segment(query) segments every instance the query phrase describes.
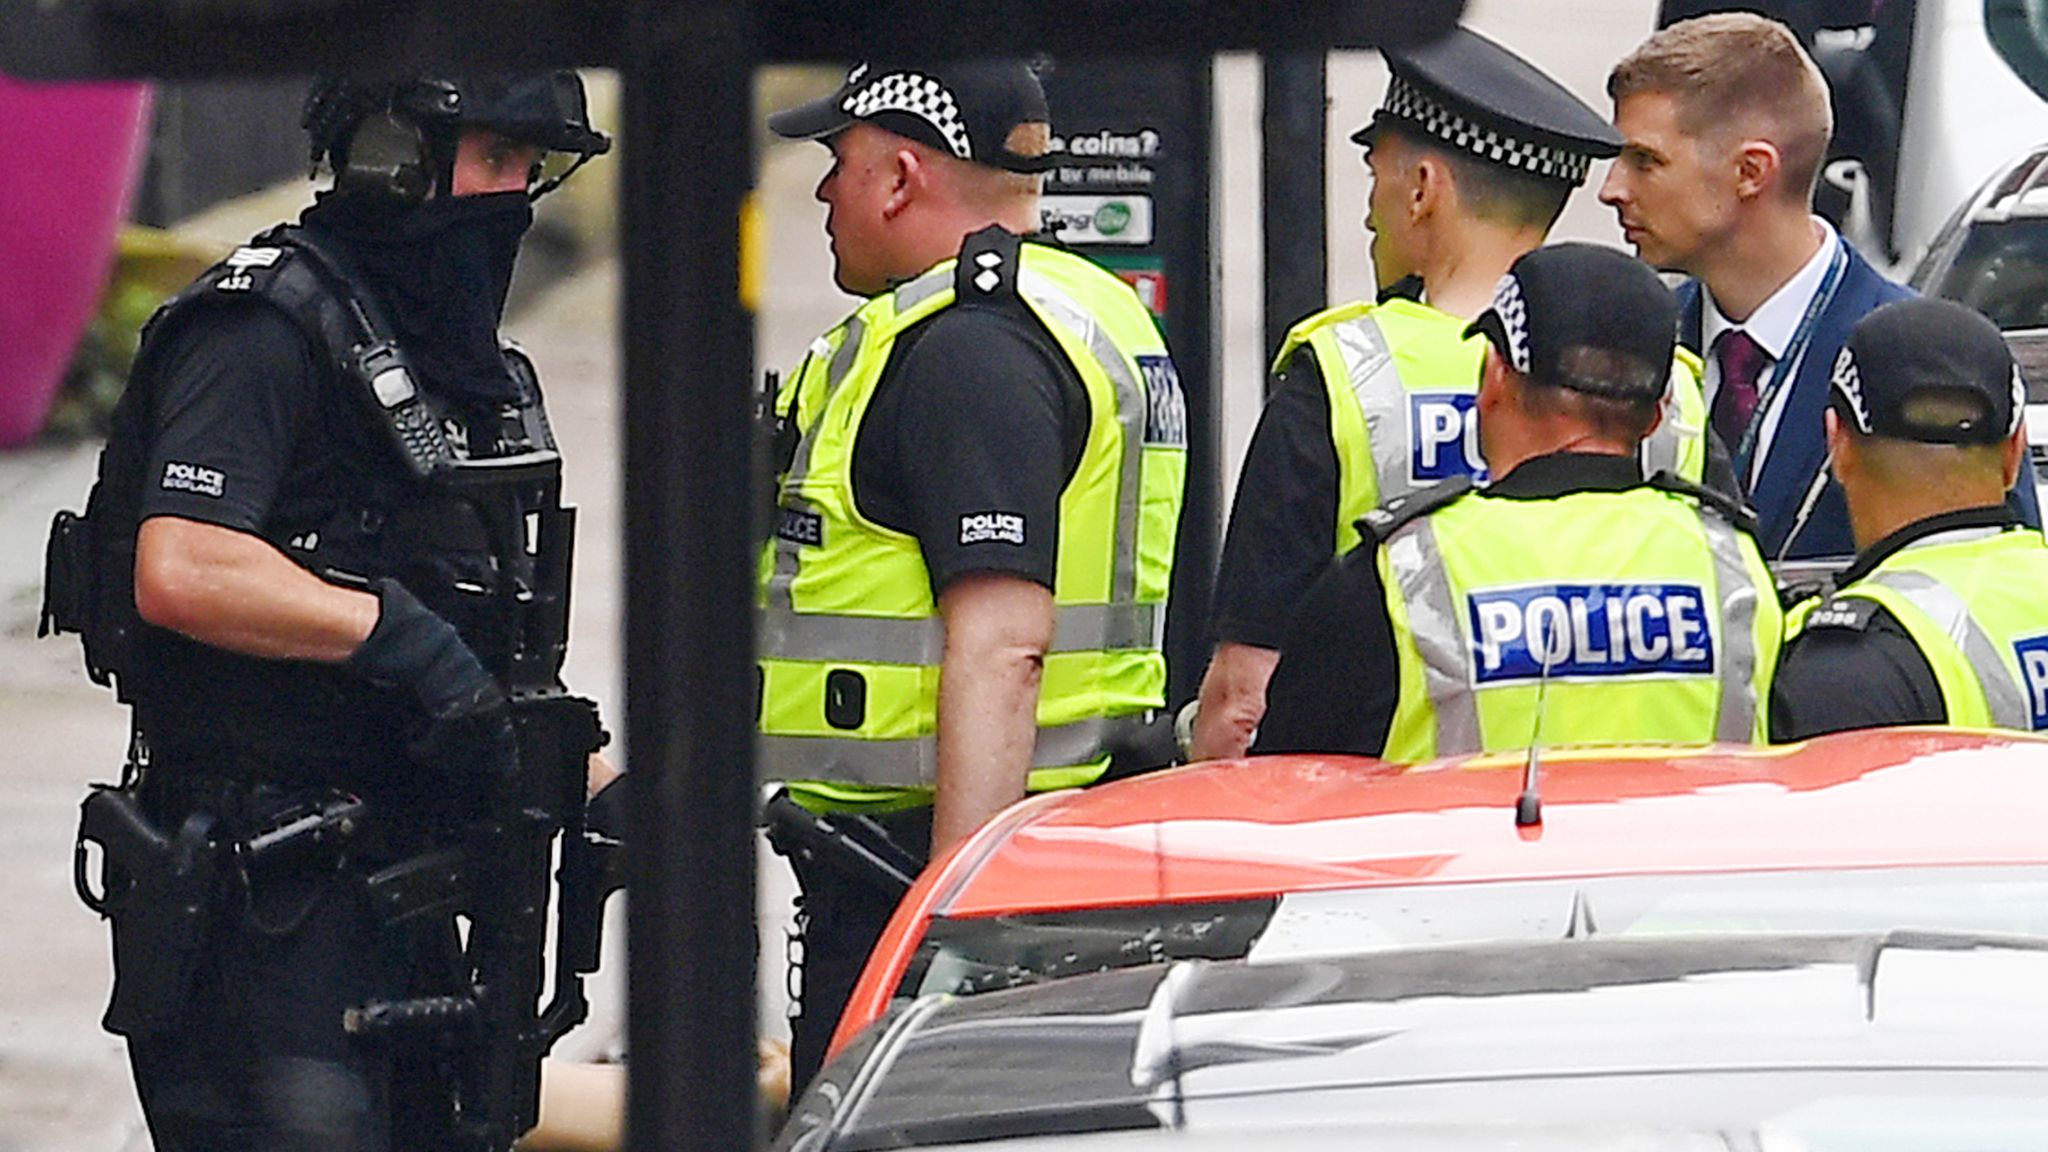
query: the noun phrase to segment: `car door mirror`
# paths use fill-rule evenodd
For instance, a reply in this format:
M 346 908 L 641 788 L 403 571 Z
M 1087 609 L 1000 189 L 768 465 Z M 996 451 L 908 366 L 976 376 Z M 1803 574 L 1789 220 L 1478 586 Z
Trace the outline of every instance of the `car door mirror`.
M 1883 234 L 1876 221 L 1874 194 L 1871 178 L 1863 160 L 1856 158 L 1841 158 L 1829 162 L 1823 170 L 1823 179 L 1828 187 L 1846 199 L 1837 226 L 1843 237 L 1863 253 L 1890 253 L 1889 237 Z

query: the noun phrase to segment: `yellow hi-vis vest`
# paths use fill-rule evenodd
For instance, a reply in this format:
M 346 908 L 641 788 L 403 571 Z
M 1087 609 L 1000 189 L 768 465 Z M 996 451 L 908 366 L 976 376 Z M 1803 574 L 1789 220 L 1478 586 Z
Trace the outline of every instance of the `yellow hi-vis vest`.
M 818 342 L 778 397 L 778 411 L 792 415 L 801 437 L 789 470 L 780 480 L 777 532 L 764 549 L 762 583 L 760 759 L 765 777 L 788 781 L 794 798 L 815 810 L 900 807 L 929 802 L 936 777 L 937 698 L 945 634 L 917 538 L 868 520 L 855 498 L 853 456 L 858 434 L 897 337 L 955 302 L 957 260 L 950 260 L 868 303 Z M 1015 289 L 1076 370 L 1091 407 L 1085 449 L 1059 501 L 1054 637 L 1044 665 L 1037 711 L 1038 736 L 1028 786 L 1034 791 L 1089 784 L 1107 767 L 1106 743 L 1114 728 L 1163 706 L 1166 676 L 1161 637 L 1186 466 L 1185 410 L 1177 376 L 1154 320 L 1127 285 L 1082 257 L 1027 243 L 1013 250 Z
M 1454 476 L 1482 479 L 1485 471 L 1479 448 L 1475 402 L 1485 345 L 1484 336 L 1464 337 L 1467 321 L 1416 300 L 1392 299 L 1383 303 L 1356 302 L 1313 314 L 1289 329 L 1272 368 L 1282 372 L 1304 344 L 1315 354 L 1326 390 L 1339 479 L 1335 550 L 1339 556 L 1361 543 L 1356 521 L 1371 509 Z M 1646 476 L 1667 470 L 1694 484 L 1702 482 L 1707 456 L 1707 412 L 1701 390 L 1701 360 L 1683 348 L 1677 349 L 1658 427 L 1643 444 L 1642 463 Z
M 1940 532 L 1905 545 L 1861 579 L 1837 591 L 1830 600 L 1812 599 L 1794 608 L 1789 624 L 1790 637 L 1804 632 L 1822 606 L 1857 599 L 1876 602 L 1898 619 L 1931 667 L 1941 690 L 1948 724 L 2033 731 L 2048 728 L 2048 542 L 2035 530 L 1984 527 Z
M 1453 496 L 1454 482 L 1367 517 L 1380 541 L 1376 558 L 1398 655 L 1399 694 L 1383 757 L 1407 763 L 1439 756 L 1574 744 L 1761 742 L 1783 621 L 1773 584 L 1752 536 L 1691 493 L 1651 484 L 1619 492 L 1585 490 L 1550 499 L 1496 498 L 1479 491 Z

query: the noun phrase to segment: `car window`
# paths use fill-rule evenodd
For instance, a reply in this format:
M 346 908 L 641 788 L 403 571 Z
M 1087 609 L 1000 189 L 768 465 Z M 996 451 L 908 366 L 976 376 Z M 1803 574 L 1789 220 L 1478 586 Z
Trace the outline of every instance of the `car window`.
M 1033 913 L 989 918 L 935 919 L 897 991 L 899 998 L 935 993 L 969 995 L 1074 975 L 1189 959 L 1234 959 L 1273 962 L 1348 955 L 1377 949 L 1590 936 L 1647 936 L 1736 932 L 1864 932 L 1912 929 L 2048 937 L 2048 868 L 1945 868 L 1812 870 L 1397 886 L 1302 893 L 1246 901 Z
M 1972 227 L 1954 257 L 1926 291 L 1965 304 L 1983 313 L 2003 330 L 2048 327 L 2048 218 L 2021 217 L 1995 224 L 1981 223 Z
M 1977 196 L 1964 198 L 1936 232 L 1909 279 L 1910 286 L 1926 295 L 1941 295 L 1939 285 L 1945 282 L 1949 271 L 1952 267 L 1977 203 Z

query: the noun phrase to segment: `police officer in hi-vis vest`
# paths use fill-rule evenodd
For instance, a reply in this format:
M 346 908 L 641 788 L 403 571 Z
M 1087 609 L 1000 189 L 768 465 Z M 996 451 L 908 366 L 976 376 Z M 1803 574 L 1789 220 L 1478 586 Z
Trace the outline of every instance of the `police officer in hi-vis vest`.
M 1949 301 L 1916 298 L 1885 305 L 1858 322 L 1832 368 L 1832 397 L 1823 418 L 1833 474 L 1843 490 L 1858 554 L 1833 597 L 1808 601 L 1793 609 L 1772 705 L 1771 736 L 1784 741 L 1860 727 L 1922 723 L 2037 730 L 2048 724 L 2048 542 L 2019 522 L 2004 498 L 2027 461 L 2022 378 L 1997 328 L 1973 310 Z
M 1616 155 L 1621 139 L 1603 118 L 1531 64 L 1477 33 L 1460 29 L 1425 46 L 1387 51 L 1391 79 L 1379 114 L 1351 139 L 1364 146 L 1372 178 L 1366 222 L 1381 299 L 1338 306 L 1303 320 L 1289 333 L 1274 361 L 1275 384 L 1253 437 L 1233 506 L 1214 598 L 1215 653 L 1203 684 L 1188 751 L 1197 759 L 1243 754 L 1258 726 L 1282 631 L 1301 597 L 1332 560 L 1360 542 L 1355 520 L 1377 505 L 1451 476 L 1482 476 L 1473 411 L 1484 342 L 1465 336 L 1466 324 L 1488 304 L 1495 284 L 1516 258 L 1538 247 L 1594 159 Z M 1708 461 L 1697 358 L 1686 352 L 1674 363 L 1662 421 L 1644 449 L 1646 467 L 1701 481 Z
M 1404 761 L 1554 743 L 1760 741 L 1782 623 L 1775 591 L 1738 504 L 1667 472 L 1644 477 L 1639 446 L 1658 421 L 1674 342 L 1675 298 L 1650 269 L 1617 250 L 1563 243 L 1529 253 L 1498 284 L 1491 307 L 1470 327 L 1488 342 L 1476 406 L 1484 462 L 1495 478 L 1481 489 L 1462 476 L 1391 502 L 1358 522 L 1365 540 L 1310 590 L 1285 638 L 1256 752 L 1343 751 Z
M 1040 175 L 1051 163 L 1049 113 L 1037 76 L 1020 61 L 859 65 L 833 95 L 770 118 L 777 134 L 825 142 L 835 162 L 820 184 L 839 287 L 871 298 L 816 342 L 775 400 L 780 425 L 776 525 L 763 557 L 760 754 L 767 777 L 785 782 L 790 799 L 836 828 L 857 828 L 913 871 L 1029 791 L 1085 785 L 1105 771 L 1110 744 L 1164 704 L 1165 670 L 1160 641 L 1185 469 L 1185 413 L 1178 379 L 1154 319 L 1124 282 L 1074 254 L 1021 239 L 1039 228 Z M 790 851 L 802 895 L 803 981 L 791 1059 L 797 1091 L 819 1064 L 845 1000 L 899 895 L 836 852 Z

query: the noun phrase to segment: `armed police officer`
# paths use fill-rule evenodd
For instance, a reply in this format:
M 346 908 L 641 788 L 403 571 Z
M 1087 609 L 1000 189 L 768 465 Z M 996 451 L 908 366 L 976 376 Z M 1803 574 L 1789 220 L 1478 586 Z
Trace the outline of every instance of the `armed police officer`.
M 1355 522 L 1372 507 L 1448 477 L 1481 475 L 1473 408 L 1484 344 L 1464 333 L 1514 259 L 1538 247 L 1594 159 L 1615 155 L 1621 139 L 1600 116 L 1531 64 L 1477 33 L 1462 29 L 1425 46 L 1387 51 L 1391 79 L 1379 114 L 1351 139 L 1365 146 L 1372 179 L 1366 222 L 1381 299 L 1343 305 L 1305 319 L 1289 333 L 1274 361 L 1275 387 L 1253 437 L 1230 519 L 1213 605 L 1218 644 L 1203 683 L 1189 751 L 1198 759 L 1242 754 L 1257 729 L 1283 629 L 1303 594 L 1334 558 L 1360 542 Z M 1651 470 L 1671 469 L 1699 481 L 1707 463 L 1697 361 L 1687 356 L 1674 369 L 1664 418 L 1645 455 Z
M 1836 594 L 1795 607 L 1774 694 L 1770 727 L 1775 740 L 1798 739 L 1851 728 L 1918 723 L 2038 730 L 2048 725 L 2048 546 L 2020 522 L 2005 496 L 2027 463 L 2022 379 L 1996 326 L 1966 306 L 1943 300 L 1908 299 L 1876 309 L 1856 324 L 1832 367 L 1830 405 L 1822 415 L 1831 471 L 1842 492 L 1858 553 Z
M 558 463 L 531 363 L 499 337 L 499 321 L 546 153 L 593 157 L 610 143 L 589 125 L 580 79 L 562 74 L 317 83 L 304 106 L 314 162 L 332 166 L 334 184 L 299 221 L 253 239 L 170 302 L 149 324 L 82 523 L 61 513 L 52 544 L 54 623 L 84 633 L 89 667 L 133 705 L 135 740 L 125 788 L 95 791 L 81 836 L 106 847 L 117 978 L 106 1026 L 127 1037 L 139 1093 L 157 1150 L 505 1147 L 531 1117 L 492 1119 L 490 1093 L 520 1089 L 523 1073 L 415 1036 L 441 1021 L 523 1053 L 501 1026 L 540 958 L 480 961 L 481 948 L 525 941 L 535 927 L 467 899 L 452 885 L 462 866 L 429 853 L 441 836 L 515 789 L 529 735 L 568 750 L 571 803 L 580 803 L 581 759 L 596 743 L 594 710 L 564 736 L 507 699 L 554 692 L 566 617 L 567 511 L 557 503 Z M 470 958 L 454 943 L 453 908 L 471 913 Z M 546 839 L 537 848 L 545 910 Z
M 1775 591 L 1738 504 L 1669 473 L 1643 476 L 1639 447 L 1657 421 L 1668 378 L 1677 311 L 1674 297 L 1648 268 L 1617 250 L 1565 243 L 1517 259 L 1472 330 L 1488 342 L 1477 406 L 1481 451 L 1494 480 L 1477 490 L 1462 476 L 1389 503 L 1360 520 L 1365 541 L 1311 590 L 1285 640 L 1255 752 L 1346 751 L 1404 761 L 1554 743 L 1760 741 L 1782 621 Z
M 1079 256 L 1022 238 L 1038 230 L 1041 174 L 1049 165 L 1050 117 L 1038 77 L 1020 61 L 859 65 L 834 94 L 770 118 L 779 135 L 825 142 L 834 163 L 819 185 L 840 288 L 871 298 L 816 342 L 775 402 L 783 431 L 775 528 L 765 561 L 760 758 L 817 828 L 851 829 L 907 876 L 1029 791 L 1089 784 L 1106 769 L 1111 742 L 1163 704 L 1165 674 L 1160 634 L 1185 471 L 1185 416 L 1178 378 L 1153 319 L 1125 283 Z M 797 1089 L 818 1066 L 847 996 L 902 890 L 839 854 L 793 840 L 779 835 L 802 889 L 803 979 L 791 1059 Z

